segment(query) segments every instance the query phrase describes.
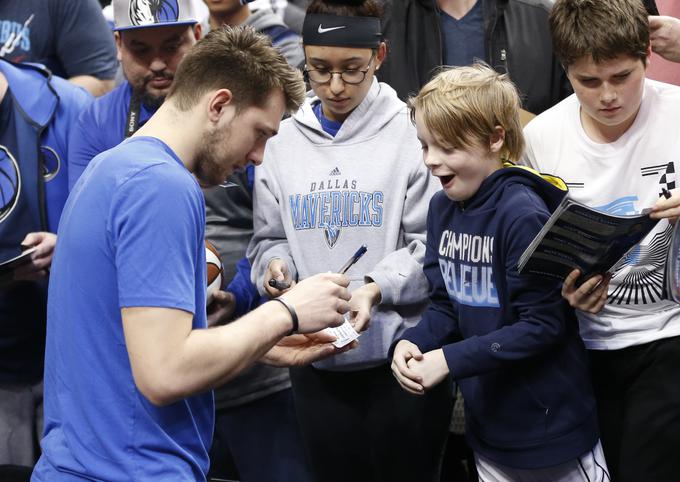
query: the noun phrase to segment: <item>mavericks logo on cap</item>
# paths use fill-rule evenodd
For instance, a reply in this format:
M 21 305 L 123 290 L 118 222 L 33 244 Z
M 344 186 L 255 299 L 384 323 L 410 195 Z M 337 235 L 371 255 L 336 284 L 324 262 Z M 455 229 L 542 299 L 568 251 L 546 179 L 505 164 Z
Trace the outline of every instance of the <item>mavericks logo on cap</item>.
M 159 23 L 176 22 L 179 18 L 179 9 L 178 0 L 131 0 L 129 12 L 131 24 L 137 26 L 151 25 Z

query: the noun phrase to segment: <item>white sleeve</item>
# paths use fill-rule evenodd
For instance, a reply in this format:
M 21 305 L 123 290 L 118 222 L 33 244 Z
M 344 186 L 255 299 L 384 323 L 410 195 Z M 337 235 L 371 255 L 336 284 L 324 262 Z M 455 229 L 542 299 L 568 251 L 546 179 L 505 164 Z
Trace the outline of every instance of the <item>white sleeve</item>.
M 365 277 L 367 281 L 375 281 L 381 291 L 382 303 L 395 305 L 416 303 L 424 301 L 428 295 L 428 282 L 423 271 L 425 247 L 427 215 L 430 199 L 438 188 L 438 183 L 429 173 L 428 169 L 419 160 L 410 180 L 406 193 L 401 224 L 405 246 L 389 254 L 378 263 Z

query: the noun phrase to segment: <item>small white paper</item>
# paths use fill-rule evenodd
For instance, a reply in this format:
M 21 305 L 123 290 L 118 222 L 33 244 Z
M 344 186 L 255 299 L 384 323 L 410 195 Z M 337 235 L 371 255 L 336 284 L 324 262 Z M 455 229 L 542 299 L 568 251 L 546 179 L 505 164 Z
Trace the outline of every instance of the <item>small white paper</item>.
M 343 324 L 337 327 L 333 328 L 326 328 L 325 331 L 331 334 L 337 338 L 333 345 L 337 348 L 341 348 L 345 346 L 355 340 L 361 335 L 355 331 L 355 330 L 346 317 Z

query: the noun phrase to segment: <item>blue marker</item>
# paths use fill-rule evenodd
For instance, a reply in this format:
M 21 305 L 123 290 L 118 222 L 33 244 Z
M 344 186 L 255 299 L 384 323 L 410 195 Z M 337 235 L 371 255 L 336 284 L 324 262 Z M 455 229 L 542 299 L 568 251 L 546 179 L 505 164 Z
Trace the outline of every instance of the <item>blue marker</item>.
M 340 274 L 345 274 L 352 265 L 354 264 L 366 253 L 367 249 L 366 245 L 362 245 L 354 254 L 343 266 L 339 271 Z

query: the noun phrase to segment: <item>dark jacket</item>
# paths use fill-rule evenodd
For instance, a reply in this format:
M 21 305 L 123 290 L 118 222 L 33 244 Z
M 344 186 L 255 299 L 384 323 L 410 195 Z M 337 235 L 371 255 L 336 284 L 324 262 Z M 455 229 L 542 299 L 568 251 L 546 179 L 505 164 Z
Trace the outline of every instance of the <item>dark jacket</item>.
M 518 87 L 523 100 L 523 108 L 535 114 L 539 114 L 569 95 L 571 88 L 562 67 L 553 55 L 548 19 L 551 3 L 547 0 L 481 0 L 484 14 L 486 62 L 501 73 L 507 72 Z M 388 44 L 389 55 L 377 74 L 381 81 L 389 83 L 403 100 L 416 93 L 436 72 L 436 68 L 442 65 L 443 57 L 439 12 L 435 0 L 387 0 L 383 31 Z
M 569 461 L 590 450 L 598 439 L 595 405 L 584 348 L 573 311 L 561 297 L 560 283 L 517 272 L 517 260 L 548 218 L 550 213 L 564 193 L 533 173 L 515 166 L 496 171 L 484 181 L 475 195 L 463 204 L 450 201 L 442 190 L 433 197 L 428 215 L 427 244 L 424 269 L 431 287 L 431 304 L 418 325 L 404 333 L 402 338 L 412 341 L 424 352 L 442 348 L 452 379 L 459 383 L 465 400 L 466 418 L 466 436 L 473 450 L 500 464 L 523 469 L 543 468 Z
M 28 233 L 39 231 L 55 232 L 68 194 L 67 183 L 68 174 L 67 137 L 78 115 L 93 99 L 87 92 L 65 80 L 55 76 L 41 66 L 32 64 L 15 64 L 0 58 L 0 71 L 7 80 L 9 88 L 5 96 L 11 96 L 13 111 L 13 123 L 4 134 L 7 144 L 0 152 L 0 199 L 2 203 L 0 214 L 0 261 L 19 255 L 21 242 Z M 41 379 L 43 370 L 46 297 L 46 283 L 42 281 L 0 282 L 0 383 L 36 383 Z

